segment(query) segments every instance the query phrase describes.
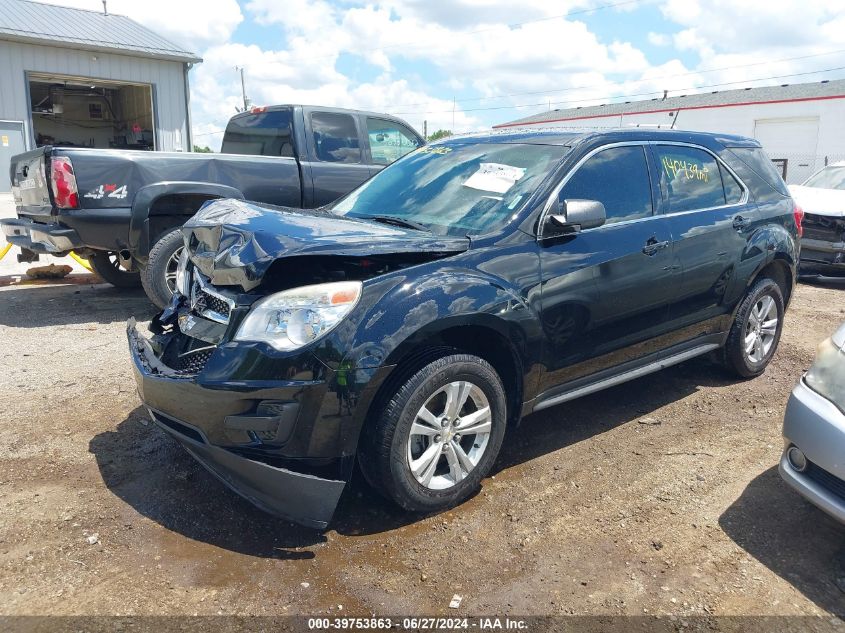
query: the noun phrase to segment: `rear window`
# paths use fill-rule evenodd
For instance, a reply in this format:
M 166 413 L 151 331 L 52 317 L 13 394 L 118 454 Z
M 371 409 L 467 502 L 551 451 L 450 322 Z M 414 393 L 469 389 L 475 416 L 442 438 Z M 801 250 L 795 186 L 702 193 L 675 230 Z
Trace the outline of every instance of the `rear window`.
M 249 155 L 293 157 L 294 153 L 292 118 L 292 110 L 276 110 L 242 116 L 237 116 L 230 120 L 225 133 L 221 149 L 222 153 Z
M 784 196 L 790 195 L 785 183 L 772 162 L 761 148 L 732 147 L 728 149 L 769 185 L 776 191 Z

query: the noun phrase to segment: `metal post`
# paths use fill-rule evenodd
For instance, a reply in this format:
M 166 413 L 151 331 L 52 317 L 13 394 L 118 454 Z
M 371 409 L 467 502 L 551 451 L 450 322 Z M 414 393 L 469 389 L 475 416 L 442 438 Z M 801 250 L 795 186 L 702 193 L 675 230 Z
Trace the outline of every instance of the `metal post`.
M 249 107 L 249 100 L 247 96 L 245 91 L 244 68 L 242 67 L 236 67 L 240 74 L 242 90 L 243 108 L 245 112 Z

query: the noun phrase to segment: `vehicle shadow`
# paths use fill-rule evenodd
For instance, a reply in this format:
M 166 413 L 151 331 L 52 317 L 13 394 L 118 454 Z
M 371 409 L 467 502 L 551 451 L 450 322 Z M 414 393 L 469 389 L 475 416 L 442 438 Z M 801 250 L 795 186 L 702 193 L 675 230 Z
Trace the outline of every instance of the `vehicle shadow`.
M 140 288 L 126 289 L 116 288 L 91 275 L 81 277 L 84 282 L 75 281 L 71 283 L 42 281 L 0 288 L 0 325 L 11 327 L 34 328 L 90 323 L 106 324 L 125 320 L 134 315 L 140 320 L 148 320 L 158 311 Z
M 838 578 L 845 576 L 845 528 L 794 492 L 783 482 L 774 465 L 751 481 L 742 494 L 720 517 L 719 524 L 723 531 L 743 549 L 821 608 L 845 618 L 845 597 L 836 584 Z
M 117 496 L 141 514 L 170 530 L 192 539 L 251 556 L 290 559 L 312 558 L 316 554 L 304 548 L 327 541 L 321 532 L 299 526 L 262 512 L 230 491 L 191 458 L 174 440 L 151 424 L 143 408 L 138 407 L 113 430 L 100 433 L 89 442 L 89 450 L 95 457 L 105 484 Z M 696 391 L 702 386 L 724 385 L 731 381 L 706 361 L 693 361 L 675 368 L 531 416 L 519 428 L 510 430 L 512 437 L 504 446 L 493 472 L 499 472 L 629 422 Z M 356 470 L 341 499 L 329 529 L 346 536 L 370 535 L 391 531 L 419 521 L 427 515 L 404 512 L 374 491 Z

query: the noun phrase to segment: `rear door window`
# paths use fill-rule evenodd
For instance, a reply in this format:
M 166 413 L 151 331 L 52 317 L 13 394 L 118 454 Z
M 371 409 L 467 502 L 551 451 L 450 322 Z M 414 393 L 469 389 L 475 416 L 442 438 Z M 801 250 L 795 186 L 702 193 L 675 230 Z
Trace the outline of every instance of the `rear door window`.
M 690 147 L 663 145 L 655 148 L 659 172 L 659 178 L 662 192 L 668 203 L 668 212 L 673 213 L 718 207 L 726 205 L 726 196 L 719 165 L 713 156 L 706 151 Z
M 238 116 L 231 119 L 226 129 L 221 149 L 222 153 L 249 155 L 292 157 L 295 155 L 293 139 L 292 114 L 291 110 L 277 110 L 260 113 Z
M 640 146 L 624 146 L 604 150 L 589 158 L 573 175 L 563 188 L 562 197 L 566 199 L 583 199 L 601 201 L 605 207 L 607 224 L 651 216 L 653 212 L 651 186 L 644 148 Z
M 366 121 L 369 144 L 373 163 L 383 165 L 388 165 L 418 147 L 420 143 L 416 135 L 408 129 L 397 122 L 368 117 Z
M 317 159 L 325 162 L 348 163 L 361 163 L 361 151 L 356 123 L 351 115 L 343 113 L 321 112 L 312 112 L 311 117 L 311 124 Z

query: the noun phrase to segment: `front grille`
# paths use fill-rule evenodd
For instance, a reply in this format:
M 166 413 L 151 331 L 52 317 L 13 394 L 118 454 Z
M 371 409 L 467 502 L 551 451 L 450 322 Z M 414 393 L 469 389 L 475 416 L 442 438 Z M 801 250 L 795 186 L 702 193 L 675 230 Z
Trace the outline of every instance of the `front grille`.
M 191 282 L 190 299 L 191 311 L 197 315 L 219 323 L 227 324 L 231 315 L 231 311 L 235 304 L 235 300 L 224 292 L 218 290 L 210 285 L 208 278 L 204 277 L 198 270 L 194 269 Z
M 841 500 L 845 501 L 845 481 L 837 477 L 831 473 L 809 461 L 808 467 L 805 473 L 809 478 L 840 498 Z
M 231 310 L 230 305 L 221 299 L 209 293 L 202 289 L 197 292 L 197 302 L 194 309 L 199 315 L 210 310 L 224 318 L 228 321 Z
M 806 213 L 802 222 L 803 232 L 803 238 L 808 239 L 820 240 L 834 242 L 839 242 L 845 240 L 845 219 Z
M 216 348 L 207 348 L 185 353 L 177 357 L 172 367 L 176 371 L 182 374 L 191 375 L 199 374 L 205 367 Z

